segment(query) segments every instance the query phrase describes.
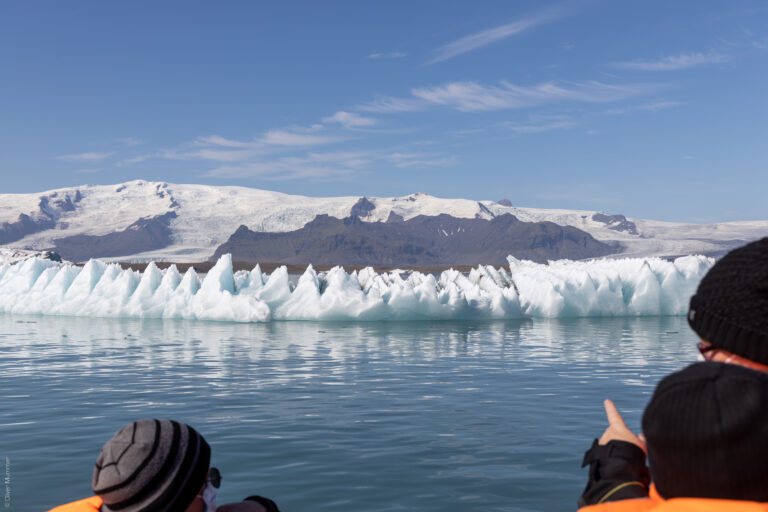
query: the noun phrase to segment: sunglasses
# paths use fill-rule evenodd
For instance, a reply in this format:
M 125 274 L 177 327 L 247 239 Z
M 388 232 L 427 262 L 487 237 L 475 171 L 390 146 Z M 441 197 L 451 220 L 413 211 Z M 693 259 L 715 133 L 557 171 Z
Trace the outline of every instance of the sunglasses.
M 700 353 L 703 357 L 706 357 L 706 353 L 711 351 L 716 350 L 716 347 L 710 344 L 706 344 L 703 342 L 698 342 L 696 346 Z
M 210 482 L 213 487 L 217 489 L 219 488 L 221 484 L 222 476 L 218 468 L 214 467 L 211 467 L 207 481 Z

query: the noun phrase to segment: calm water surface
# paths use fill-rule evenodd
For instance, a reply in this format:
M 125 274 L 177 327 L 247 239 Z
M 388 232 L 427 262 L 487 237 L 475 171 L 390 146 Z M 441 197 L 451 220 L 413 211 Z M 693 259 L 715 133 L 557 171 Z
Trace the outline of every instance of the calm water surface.
M 194 425 L 213 446 L 213 462 L 224 474 L 219 504 L 257 493 L 275 499 L 283 512 L 338 511 L 556 511 L 573 510 L 587 473 L 579 467 L 584 451 L 606 426 L 601 401 L 611 396 L 634 429 L 658 378 L 695 360 L 695 339 L 682 317 L 546 320 L 509 322 L 361 324 L 288 322 L 254 325 L 172 321 L 0 316 L 0 460 L 10 463 L 10 510 L 37 511 L 90 495 L 91 472 L 102 444 L 123 424 L 142 417 L 174 418 Z

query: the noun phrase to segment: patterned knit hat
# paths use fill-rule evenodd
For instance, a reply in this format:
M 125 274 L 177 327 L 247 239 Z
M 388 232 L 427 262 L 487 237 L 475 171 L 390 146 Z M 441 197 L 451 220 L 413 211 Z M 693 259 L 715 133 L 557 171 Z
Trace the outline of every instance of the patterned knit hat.
M 657 490 L 663 498 L 688 497 L 758 501 L 768 502 L 768 374 L 733 364 L 706 362 L 694 364 L 663 379 L 658 385 L 643 415 L 642 429 L 647 441 L 647 448 L 651 474 Z
M 102 512 L 169 512 L 183 510 L 192 502 L 205 481 L 210 463 L 210 447 L 201 435 L 190 426 L 169 420 L 143 419 L 123 427 L 105 444 L 95 466 L 92 484 L 94 492 L 104 501 Z
M 699 284 L 696 294 L 691 298 L 688 319 L 690 326 L 701 338 L 710 342 L 717 347 L 762 364 L 768 364 L 768 236 L 732 251 L 716 262 Z

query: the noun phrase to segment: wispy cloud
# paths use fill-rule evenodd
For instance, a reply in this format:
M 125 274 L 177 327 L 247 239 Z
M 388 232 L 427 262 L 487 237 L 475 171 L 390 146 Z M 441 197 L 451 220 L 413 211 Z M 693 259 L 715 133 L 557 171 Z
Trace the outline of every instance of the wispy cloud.
M 95 162 L 103 160 L 113 155 L 115 153 L 113 152 L 98 153 L 94 152 L 89 152 L 85 153 L 63 155 L 55 158 L 61 160 L 67 161 L 86 162 Z
M 358 151 L 344 151 L 308 152 L 302 155 L 282 156 L 271 158 L 259 157 L 233 165 L 223 165 L 207 172 L 204 176 L 209 177 L 239 179 L 250 178 L 275 181 L 303 179 L 322 180 L 334 180 L 360 174 L 382 166 L 386 168 L 422 168 L 448 166 L 458 164 L 458 159 L 454 156 L 447 156 L 435 153 L 409 152 L 386 150 L 362 150 Z
M 336 137 L 323 136 L 292 132 L 283 130 L 269 130 L 260 140 L 263 144 L 281 146 L 302 146 L 327 144 L 339 141 L 343 139 Z
M 125 159 L 121 161 L 116 164 L 118 167 L 124 165 L 130 165 L 143 162 L 149 159 L 154 158 L 157 156 L 154 152 L 150 154 L 139 155 L 129 158 Z
M 271 180 L 315 179 L 319 180 L 336 178 L 351 175 L 357 172 L 369 162 L 361 157 L 361 153 L 339 153 L 310 153 L 301 157 L 292 156 L 279 158 L 267 161 L 257 161 L 247 162 L 240 165 L 230 165 L 217 168 L 205 173 L 205 177 L 234 178 L 257 178 Z
M 578 82 L 547 82 L 531 86 L 520 86 L 503 80 L 499 85 L 486 85 L 471 81 L 465 82 L 453 82 L 437 86 L 415 88 L 411 90 L 412 98 L 381 97 L 370 103 L 358 106 L 357 110 L 382 113 L 410 112 L 424 110 L 431 106 L 444 106 L 467 112 L 499 110 L 528 107 L 562 101 L 571 101 L 591 103 L 612 102 L 646 94 L 660 89 L 660 85 L 647 83 L 625 84 L 610 84 L 596 81 Z
M 185 152 L 164 151 L 160 155 L 161 158 L 182 160 L 206 160 L 220 162 L 241 162 L 257 156 L 258 152 L 251 150 L 224 150 L 207 148 L 193 151 Z
M 569 129 L 575 127 L 578 123 L 574 120 L 565 116 L 531 116 L 524 122 L 506 122 L 502 124 L 503 128 L 512 132 L 517 135 L 529 134 L 557 130 Z
M 337 152 L 311 152 L 306 156 L 313 162 L 330 163 L 338 164 L 348 168 L 353 168 L 358 169 L 370 163 L 372 159 L 376 158 L 375 154 L 370 151 L 341 151 Z
M 761 40 L 755 40 L 751 41 L 751 45 L 755 48 L 761 50 L 768 50 L 768 38 L 764 38 Z
M 284 129 L 267 130 L 262 137 L 248 141 L 234 140 L 215 135 L 200 137 L 194 140 L 193 145 L 206 147 L 211 146 L 230 148 L 252 149 L 265 148 L 269 146 L 304 146 L 333 143 L 343 139 L 336 137 L 313 135 L 326 127 L 321 124 L 315 124 L 308 127 L 295 126 Z M 327 120 L 335 122 L 347 123 L 351 126 L 356 124 L 360 126 L 367 124 L 367 118 L 344 112 L 338 112 Z
M 344 138 L 318 135 L 316 133 L 326 128 L 323 124 L 318 124 L 307 127 L 294 126 L 287 129 L 269 130 L 260 137 L 252 140 L 240 140 L 230 139 L 217 135 L 202 136 L 180 147 L 153 151 L 123 159 L 115 165 L 120 166 L 136 164 L 151 159 L 178 160 L 183 161 L 204 161 L 236 164 L 250 164 L 267 155 L 294 151 L 298 148 L 332 143 L 345 140 Z M 350 123 L 361 122 L 362 117 L 350 113 L 351 118 L 342 117 L 339 121 L 344 120 Z
M 338 128 L 366 131 L 361 129 L 378 124 L 378 120 L 354 111 L 338 110 L 318 123 L 306 126 L 289 126 L 268 130 L 252 138 L 229 138 L 215 134 L 198 137 L 177 147 L 165 148 L 124 155 L 115 165 L 119 167 L 136 164 L 152 159 L 194 162 L 199 166 L 212 166 L 201 170 L 204 177 L 280 181 L 303 179 L 318 180 L 336 180 L 383 168 L 425 168 L 439 166 L 454 165 L 457 161 L 456 157 L 435 153 L 397 153 L 395 148 L 348 151 L 320 151 L 319 147 L 349 140 Z M 417 98 L 393 101 L 405 104 L 416 102 L 428 104 L 425 100 Z M 95 156 L 90 156 L 90 160 L 97 160 Z M 82 160 L 88 157 L 77 155 Z M 75 155 L 64 155 L 72 159 Z M 386 133 L 378 130 L 377 134 Z
M 228 139 L 217 135 L 210 135 L 212 136 L 198 137 L 195 141 L 194 145 L 210 145 L 226 147 L 244 148 L 260 147 L 264 145 L 256 141 L 240 141 Z
M 433 64 L 451 59 L 455 57 L 504 40 L 533 28 L 555 20 L 565 15 L 565 11 L 561 9 L 553 9 L 546 12 L 533 15 L 512 22 L 463 37 L 440 47 L 435 51 L 435 55 L 428 63 Z
M 747 28 L 742 27 L 740 35 L 735 35 L 735 38 L 728 38 L 720 37 L 716 40 L 721 44 L 733 48 L 742 50 L 748 48 L 762 50 L 768 50 L 768 37 L 763 34 L 763 36 Z M 765 11 L 768 12 L 768 7 Z
M 375 125 L 377 121 L 373 118 L 361 116 L 357 114 L 344 111 L 338 111 L 332 116 L 323 118 L 323 122 L 328 123 L 338 123 L 347 128 L 357 128 Z
M 455 156 L 445 157 L 420 153 L 408 153 L 394 152 L 385 158 L 396 167 L 401 168 L 426 167 L 438 167 L 449 166 L 457 164 L 458 160 Z
M 340 167 L 322 166 L 312 166 L 279 161 L 277 162 L 254 162 L 236 166 L 223 166 L 205 173 L 204 177 L 229 178 L 233 179 L 240 178 L 258 178 L 275 181 L 282 180 L 311 179 L 325 179 L 342 176 L 347 176 L 353 173 L 353 170 Z
M 603 102 L 610 102 L 644 94 L 658 87 L 652 84 L 631 84 L 615 85 L 595 81 L 585 82 L 572 82 L 559 84 L 552 82 L 548 82 L 532 86 L 519 86 L 503 80 L 499 86 L 488 86 L 473 82 L 454 82 L 439 86 L 413 89 L 412 94 L 416 97 L 432 104 L 447 106 L 465 112 L 497 110 L 528 107 L 561 101 L 571 101 L 592 103 Z
M 673 56 L 668 56 L 657 60 L 645 61 L 634 61 L 615 63 L 613 66 L 620 69 L 644 71 L 670 71 L 683 69 L 730 61 L 730 56 L 718 53 L 699 53 L 682 54 Z
M 141 154 L 136 156 L 124 159 L 116 164 L 118 166 L 129 165 L 143 162 L 147 160 L 154 159 L 177 160 L 182 161 L 203 160 L 219 162 L 239 162 L 248 160 L 261 154 L 263 152 L 252 149 L 228 148 L 209 147 L 194 149 L 187 148 L 181 149 L 164 149 L 150 153 Z
M 480 133 L 486 131 L 482 128 L 470 128 L 468 129 L 464 129 L 456 130 L 449 132 L 452 135 L 458 137 L 463 137 Z
M 605 110 L 602 114 L 611 115 L 619 115 L 637 111 L 656 112 L 678 107 L 684 105 L 684 103 L 675 101 L 656 101 L 636 105 L 632 105 Z
M 367 56 L 368 59 L 390 59 L 403 58 L 407 56 L 407 53 L 401 52 L 387 52 L 385 53 L 372 53 Z
M 645 103 L 637 106 L 637 109 L 641 110 L 650 111 L 654 112 L 678 107 L 685 103 L 673 101 L 659 101 L 655 102 Z
M 410 112 L 425 110 L 430 104 L 420 99 L 410 98 L 398 98 L 387 96 L 378 96 L 371 102 L 357 106 L 357 110 L 366 112 L 383 113 Z
M 135 146 L 140 144 L 144 141 L 136 137 L 130 136 L 132 137 L 125 137 L 120 139 L 121 143 L 127 146 Z

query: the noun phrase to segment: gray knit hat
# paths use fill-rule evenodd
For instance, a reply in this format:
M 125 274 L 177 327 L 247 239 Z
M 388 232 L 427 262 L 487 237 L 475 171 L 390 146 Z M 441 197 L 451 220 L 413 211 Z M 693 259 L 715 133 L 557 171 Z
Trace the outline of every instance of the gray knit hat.
M 92 484 L 94 492 L 104 501 L 102 512 L 167 512 L 183 510 L 192 502 L 205 481 L 210 463 L 210 447 L 201 435 L 190 426 L 170 420 L 142 419 L 122 427 L 104 446 L 95 466 Z

